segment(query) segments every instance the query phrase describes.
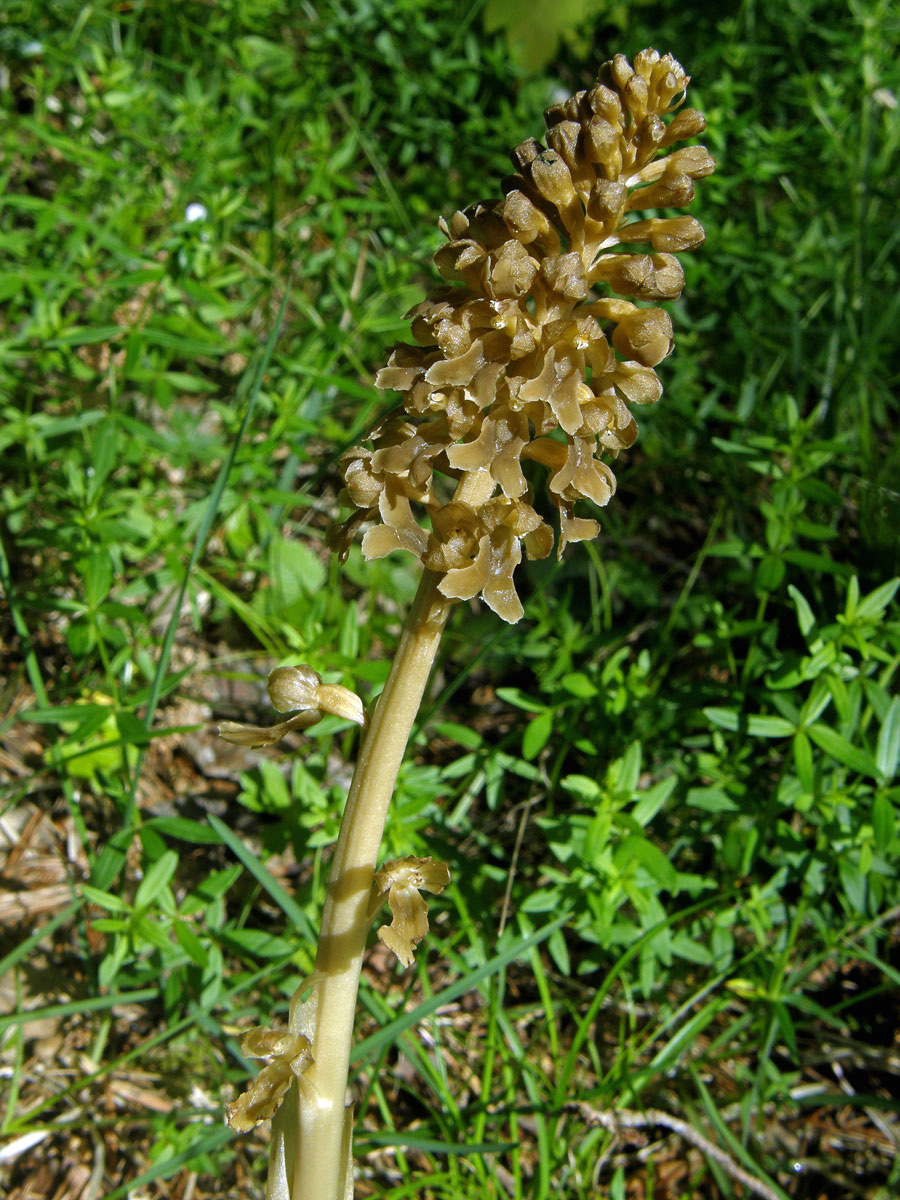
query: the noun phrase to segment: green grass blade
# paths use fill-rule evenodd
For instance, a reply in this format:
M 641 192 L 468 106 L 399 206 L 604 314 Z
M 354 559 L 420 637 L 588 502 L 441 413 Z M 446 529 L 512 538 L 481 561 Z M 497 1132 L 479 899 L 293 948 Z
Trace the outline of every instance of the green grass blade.
M 173 609 L 162 642 L 143 721 L 146 728 L 150 731 L 162 692 L 181 613 L 191 575 L 204 549 L 241 444 L 249 425 L 262 384 L 281 331 L 289 293 L 286 288 L 279 311 L 255 374 L 242 421 L 208 499 L 189 560 L 184 572 Z M 106 846 L 97 861 L 92 876 L 92 884 L 106 890 L 118 874 L 124 862 L 124 851 L 120 844 Z M 130 830 L 134 820 L 137 790 L 145 750 L 140 747 L 132 773 L 123 824 L 124 830 Z

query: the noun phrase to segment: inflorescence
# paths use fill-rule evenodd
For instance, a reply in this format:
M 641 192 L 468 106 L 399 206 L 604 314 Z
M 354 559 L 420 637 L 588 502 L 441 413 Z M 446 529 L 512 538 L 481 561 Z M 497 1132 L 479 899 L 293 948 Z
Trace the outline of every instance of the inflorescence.
M 703 227 L 692 217 L 633 219 L 635 212 L 686 206 L 694 195 L 693 181 L 714 171 L 715 161 L 701 145 L 662 152 L 706 128 L 701 112 L 680 108 L 690 79 L 672 56 L 645 49 L 630 66 L 623 54 L 604 64 L 594 87 L 546 110 L 547 148 L 531 138 L 511 151 L 516 173 L 503 181 L 504 199 L 479 202 L 439 224 L 449 241 L 435 255 L 436 268 L 450 285 L 410 311 L 415 345 L 398 345 L 375 385 L 401 394 L 401 404 L 341 459 L 346 501 L 356 510 L 337 535 L 343 554 L 358 527 L 375 519 L 362 540 L 363 554 L 371 560 L 405 548 L 441 577 L 439 589 L 448 599 L 481 597 L 504 620 L 516 622 L 523 612 L 512 577 L 523 556 L 536 560 L 600 532 L 595 518 L 575 514 L 579 500 L 605 506 L 615 491 L 616 479 L 604 455 L 614 458 L 634 442 L 638 430 L 630 406 L 656 403 L 663 389 L 654 367 L 673 350 L 672 322 L 663 308 L 638 304 L 680 297 L 685 277 L 673 252 L 693 249 L 704 241 Z M 558 538 L 535 508 L 533 462 L 544 468 L 547 498 L 558 511 Z M 627 248 L 649 242 L 651 254 Z

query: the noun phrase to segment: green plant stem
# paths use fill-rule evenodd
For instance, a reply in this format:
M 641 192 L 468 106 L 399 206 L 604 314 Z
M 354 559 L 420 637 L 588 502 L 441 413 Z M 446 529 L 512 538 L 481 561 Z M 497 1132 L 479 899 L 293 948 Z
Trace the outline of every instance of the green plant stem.
M 452 603 L 438 592 L 440 576 L 425 570 L 409 614 L 391 670 L 360 751 L 333 860 L 323 916 L 310 1002 L 314 1062 L 303 1077 L 297 1108 L 296 1142 L 291 1146 L 291 1130 L 283 1130 L 294 1164 L 291 1200 L 343 1200 L 352 1194 L 352 1171 L 348 1166 L 352 1110 L 344 1107 L 359 977 L 370 922 L 367 908 L 388 808 L 398 773 Z M 270 1197 L 276 1197 L 272 1181 L 275 1172 L 270 1170 Z

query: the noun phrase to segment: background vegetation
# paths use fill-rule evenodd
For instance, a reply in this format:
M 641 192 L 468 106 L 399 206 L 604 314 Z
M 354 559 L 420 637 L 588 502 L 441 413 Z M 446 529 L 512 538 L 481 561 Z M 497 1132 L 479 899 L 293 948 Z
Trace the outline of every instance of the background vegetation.
M 133 3 L 7 0 L 0 13 L 0 403 L 2 885 L 0 1177 L 10 1198 L 259 1197 L 264 1133 L 234 1140 L 221 1114 L 249 1071 L 237 1052 L 237 1029 L 283 1016 L 290 991 L 310 967 L 328 857 L 355 741 L 344 725 L 264 755 L 228 748 L 213 736 L 215 719 L 267 720 L 263 678 L 276 661 L 302 661 L 370 695 L 379 685 L 416 573 L 404 556 L 338 570 L 323 541 L 337 508 L 335 459 L 385 402 L 370 382 L 432 274 L 437 215 L 498 191 L 507 148 L 540 131 L 543 106 L 590 81 L 603 58 L 653 45 L 686 63 L 720 171 L 697 191 L 708 245 L 690 257 L 662 405 L 647 414 L 596 543 L 528 569 L 526 618 L 513 629 L 478 607 L 457 612 L 388 831 L 388 853 L 436 852 L 454 871 L 416 971 L 404 975 L 374 949 L 361 997 L 363 1041 L 356 1054 L 361 1195 L 484 1198 L 749 1196 L 737 1166 L 769 1197 L 889 1199 L 900 1187 L 900 969 L 898 852 L 900 440 L 898 436 L 898 4 L 892 0 L 751 0 L 735 5 L 533 3 L 530 41 L 511 6 L 438 0 L 234 0 Z

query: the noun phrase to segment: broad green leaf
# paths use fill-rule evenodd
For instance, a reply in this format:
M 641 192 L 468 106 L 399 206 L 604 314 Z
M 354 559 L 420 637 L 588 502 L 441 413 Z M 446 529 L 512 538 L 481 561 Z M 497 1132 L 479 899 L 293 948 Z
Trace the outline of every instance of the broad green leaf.
M 186 898 L 182 907 L 182 912 L 186 914 L 192 913 L 218 899 L 226 893 L 240 876 L 243 869 L 240 864 L 235 864 L 229 867 L 211 872 Z
M 16 296 L 25 286 L 25 279 L 24 274 L 12 272 L 4 272 L 0 274 L 0 302 L 9 300 Z
M 249 929 L 223 931 L 221 935 L 223 941 L 237 949 L 257 957 L 266 958 L 287 957 L 298 949 L 297 943 L 263 930 Z
M 131 911 L 128 902 L 119 897 L 87 884 L 82 884 L 79 889 L 80 894 L 91 903 L 109 912 L 123 914 Z
M 882 853 L 886 852 L 892 840 L 895 827 L 895 814 L 892 802 L 881 792 L 875 798 L 872 810 L 872 820 L 873 832 L 877 849 Z
M 557 929 L 550 936 L 547 943 L 548 950 L 561 973 L 566 977 L 571 976 L 571 966 L 567 943 L 561 929 Z
M 802 730 L 798 730 L 794 737 L 793 745 L 795 768 L 802 787 L 806 793 L 813 793 L 815 784 L 812 751 L 808 735 Z
M 240 804 L 252 811 L 273 813 L 289 809 L 292 803 L 292 795 L 287 782 L 274 762 L 268 759 L 262 759 L 259 764 L 259 779 L 252 772 L 241 776 L 242 788 L 237 797 Z
M 209 956 L 201 940 L 188 923 L 182 920 L 177 920 L 172 924 L 176 940 L 183 950 L 194 963 L 204 969 L 209 965 Z
M 854 911 L 861 915 L 866 913 L 866 878 L 855 864 L 842 857 L 838 864 L 838 870 L 844 892 Z
M 144 830 L 151 829 L 171 837 L 194 844 L 218 844 L 221 840 L 209 826 L 201 822 L 188 818 L 176 816 L 153 818 L 142 825 Z
M 68 625 L 65 636 L 68 647 L 75 658 L 80 659 L 90 653 L 96 643 L 96 631 L 92 624 L 85 618 L 77 618 Z
M 170 951 L 172 947 L 172 942 L 167 932 L 146 916 L 141 916 L 135 921 L 132 927 L 135 939 L 150 945 L 163 952 Z
M 522 753 L 525 759 L 530 761 L 536 758 L 547 743 L 552 732 L 554 715 L 552 709 L 548 709 L 532 719 L 525 728 L 522 739 Z
M 341 620 L 340 631 L 338 642 L 339 653 L 348 661 L 352 662 L 359 657 L 360 633 L 359 615 L 355 605 L 348 605 Z
M 783 581 L 786 570 L 784 562 L 781 558 L 775 555 L 766 555 L 757 566 L 756 575 L 756 588 L 762 592 L 771 592 L 776 591 Z
M 271 597 L 278 615 L 287 618 L 304 600 L 321 587 L 325 579 L 325 568 L 310 548 L 302 541 L 278 536 L 271 544 L 269 558 L 269 568 L 271 580 Z
M 859 582 L 858 578 L 855 574 L 849 579 L 845 604 L 845 614 L 848 620 L 855 618 L 859 601 Z
M 711 965 L 713 957 L 709 947 L 693 939 L 686 932 L 680 932 L 673 937 L 671 943 L 672 952 L 679 957 L 688 961 L 702 965 Z
M 129 945 L 128 938 L 123 935 L 116 935 L 111 950 L 107 951 L 100 965 L 98 972 L 98 981 L 102 989 L 110 988 L 113 984 L 124 961 L 129 952 Z
M 472 750 L 478 749 L 482 744 L 483 739 L 479 733 L 473 729 L 455 722 L 436 722 L 433 727 L 437 733 L 454 741 L 466 748 Z
M 121 933 L 127 930 L 129 926 L 129 921 L 120 917 L 118 918 L 104 918 L 92 919 L 90 922 L 90 927 L 94 932 L 109 933 Z
M 747 718 L 747 729 L 751 736 L 778 738 L 792 735 L 796 729 L 793 723 L 782 717 L 776 716 L 752 715 Z
M 673 774 L 640 794 L 640 798 L 636 803 L 631 813 L 632 818 L 641 826 L 645 826 L 651 821 L 670 798 L 677 784 L 677 779 Z
M 851 574 L 852 568 L 844 563 L 835 560 L 825 555 L 811 552 L 795 547 L 789 547 L 782 552 L 784 560 L 810 571 L 841 577 L 845 577 Z
M 820 677 L 813 685 L 809 696 L 803 706 L 801 713 L 801 720 L 804 725 L 814 723 L 832 700 L 832 695 L 829 689 L 827 680 Z
M 144 746 L 149 745 L 153 735 L 146 727 L 143 721 L 132 712 L 127 710 L 120 710 L 115 717 L 115 724 L 123 743 L 129 746 Z M 175 733 L 175 729 L 163 731 Z
M 872 591 L 860 601 L 856 607 L 854 615 L 856 619 L 863 619 L 870 620 L 882 614 L 887 606 L 891 603 L 900 585 L 900 577 L 888 581 Z
M 511 53 L 526 71 L 534 72 L 549 63 L 557 49 L 560 39 L 566 32 L 575 28 L 602 5 L 602 0 L 534 0 L 525 6 L 518 0 L 487 0 L 483 17 L 486 30 L 491 33 L 500 28 L 505 30 Z
M 496 689 L 496 694 L 501 700 L 525 711 L 539 714 L 545 710 L 545 704 L 533 699 L 518 688 L 512 687 L 500 687 Z
M 591 803 L 596 803 L 601 794 L 601 789 L 597 781 L 590 777 L 578 774 L 573 774 L 565 777 L 560 781 L 563 788 L 567 791 Z
M 874 777 L 878 776 L 878 771 L 870 756 L 861 749 L 850 742 L 831 727 L 815 723 L 807 729 L 808 736 L 828 755 L 845 766 L 864 775 Z
M 607 776 L 608 784 L 619 790 L 632 792 L 636 789 L 640 775 L 642 756 L 642 747 L 639 741 L 630 743 L 623 756 L 611 764 Z
M 739 811 L 740 806 L 735 799 L 728 795 L 724 789 L 714 786 L 691 788 L 687 794 L 687 804 L 691 807 L 713 813 Z
M 178 865 L 178 856 L 173 850 L 168 850 L 148 869 L 143 878 L 135 896 L 134 905 L 136 909 L 143 909 L 149 907 L 168 885 L 174 875 Z
M 583 672 L 570 672 L 563 676 L 560 682 L 563 688 L 575 697 L 586 699 L 593 698 L 599 694 L 598 689 Z
M 663 852 L 647 839 L 638 835 L 630 835 L 617 849 L 615 859 L 617 866 L 623 866 L 632 859 L 638 861 L 659 884 L 668 890 L 673 891 L 677 888 L 677 872 Z
M 900 696 L 895 696 L 882 722 L 878 738 L 876 752 L 876 766 L 881 775 L 887 780 L 893 779 L 896 774 L 900 755 Z
M 743 843 L 740 873 L 743 877 L 750 874 L 756 851 L 759 840 L 759 825 L 755 824 L 747 830 Z
M 777 738 L 789 736 L 795 732 L 795 726 L 783 717 L 775 716 L 741 714 L 735 709 L 707 707 L 703 710 L 708 719 L 715 725 L 732 732 L 743 730 L 752 736 Z
M 102 96 L 102 101 L 105 107 L 112 109 L 124 108 L 131 106 L 140 98 L 143 89 L 138 88 L 130 92 L 115 90 L 106 91 Z

